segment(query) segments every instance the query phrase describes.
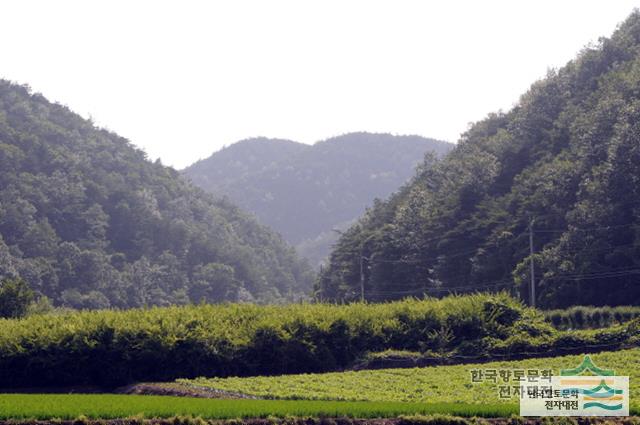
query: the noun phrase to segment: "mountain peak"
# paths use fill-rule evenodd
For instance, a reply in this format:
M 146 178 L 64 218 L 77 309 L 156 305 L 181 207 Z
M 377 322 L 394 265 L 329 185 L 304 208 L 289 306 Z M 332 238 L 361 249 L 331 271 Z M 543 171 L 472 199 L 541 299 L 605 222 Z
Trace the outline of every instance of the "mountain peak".
M 337 136 L 309 145 L 277 139 L 273 142 L 247 140 L 236 143 L 185 169 L 184 173 L 198 186 L 213 193 L 227 196 L 244 208 L 252 212 L 264 223 L 280 232 L 285 239 L 303 249 L 303 253 L 317 263 L 324 258 L 335 235 L 334 228 L 342 228 L 356 218 L 376 198 L 386 196 L 396 190 L 412 176 L 414 168 L 429 150 L 441 155 L 451 148 L 451 144 L 418 136 L 397 136 L 381 133 L 355 132 Z

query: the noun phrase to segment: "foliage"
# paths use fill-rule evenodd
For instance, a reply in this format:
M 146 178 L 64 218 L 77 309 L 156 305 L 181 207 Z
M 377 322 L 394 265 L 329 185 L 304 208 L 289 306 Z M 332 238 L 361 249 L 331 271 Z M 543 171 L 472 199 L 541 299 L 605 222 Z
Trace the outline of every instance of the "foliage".
M 370 352 L 393 350 L 419 351 L 436 362 L 457 362 L 475 359 L 539 357 L 550 353 L 565 354 L 618 348 L 640 343 L 640 320 L 602 330 L 561 332 L 554 330 L 537 311 L 524 307 L 504 294 L 405 301 L 383 304 L 261 306 L 246 304 L 208 305 L 111 311 L 57 312 L 14 320 L 0 320 L 0 381 L 6 387 L 79 385 L 90 384 L 112 387 L 135 381 L 162 381 L 179 377 L 269 375 L 331 371 L 347 367 Z M 504 322 L 491 313 L 496 306 L 505 306 L 499 310 L 520 312 L 514 322 Z
M 207 419 L 263 418 L 274 417 L 337 417 L 360 418 L 384 418 L 415 414 L 446 414 L 470 417 L 489 417 L 508 416 L 517 412 L 517 405 L 491 405 L 438 403 L 428 404 L 388 402 L 353 402 L 299 401 L 200 399 L 194 398 L 162 396 L 145 396 L 102 394 L 0 394 L 0 419 L 24 419 L 28 418 L 43 419 L 74 419 L 80 416 L 90 419 L 108 419 L 125 418 L 137 415 L 141 418 L 196 417 Z M 306 425 L 316 421 L 304 421 Z
M 7 280 L 1 283 L 0 284 L 0 318 L 18 318 L 24 316 L 28 311 L 29 307 L 34 300 L 34 293 L 24 281 L 19 279 L 15 279 L 13 280 Z
M 99 308 L 178 304 L 205 301 L 276 301 L 297 299 L 309 290 L 313 277 L 310 269 L 280 237 L 225 200 L 216 200 L 188 183 L 175 170 L 147 160 L 145 153 L 135 148 L 126 140 L 81 118 L 62 105 L 49 103 L 42 95 L 31 93 L 28 88 L 0 80 L 0 279 L 21 277 L 37 292 L 50 298 L 54 304 L 78 308 Z
M 298 252 L 318 264 L 325 259 L 337 235 L 332 229 L 342 230 L 364 212 L 365 206 L 377 198 L 386 197 L 407 181 L 415 167 L 427 151 L 443 155 L 454 146 L 448 143 L 416 136 L 395 136 L 388 134 L 350 133 L 319 142 L 311 146 L 286 140 L 260 138 L 244 140 L 223 149 L 183 170 L 184 174 L 200 187 L 213 193 L 227 196 L 243 208 L 255 214 L 260 220 L 280 233 L 289 242 L 296 245 Z
M 640 307 L 636 306 L 601 307 L 575 306 L 567 309 L 543 311 L 545 318 L 549 322 L 557 329 L 594 329 L 608 327 L 618 324 L 625 323 L 634 319 L 640 317 Z
M 526 299 L 530 260 L 534 260 L 538 279 L 538 305 L 548 308 L 562 308 L 572 305 L 619 305 L 639 302 L 640 238 L 640 76 L 640 12 L 634 11 L 609 39 L 601 39 L 598 45 L 584 49 L 575 60 L 532 85 L 512 110 L 493 114 L 471 126 L 450 154 L 440 161 L 428 158 L 408 185 L 385 201 L 376 203 L 339 240 L 316 285 L 318 299 L 351 301 L 360 297 L 361 278 L 364 274 L 365 297 L 372 302 L 426 294 L 437 296 L 479 290 L 510 290 Z M 530 259 L 528 231 L 532 219 L 536 254 Z
M 200 378 L 192 380 L 179 380 L 180 384 L 197 386 L 273 399 L 312 400 L 385 401 L 424 403 L 458 403 L 463 404 L 476 403 L 488 405 L 518 403 L 517 398 L 499 398 L 499 384 L 487 382 L 472 384 L 470 371 L 474 369 L 484 370 L 489 369 L 551 370 L 555 374 L 559 374 L 560 369 L 572 368 L 581 363 L 583 355 L 567 356 L 511 361 L 417 368 L 368 370 L 266 377 L 262 376 L 258 377 Z M 636 366 L 640 360 L 640 349 L 636 348 L 629 350 L 592 354 L 591 357 L 596 364 L 615 370 L 616 374 L 630 377 L 630 387 L 632 403 L 640 397 L 640 371 Z
M 316 372 L 345 368 L 368 351 L 401 350 L 437 351 L 445 355 L 487 345 L 486 351 L 475 349 L 475 354 L 488 355 L 494 349 L 499 355 L 510 348 L 503 341 L 518 337 L 548 342 L 553 340 L 557 333 L 538 312 L 524 307 L 504 294 L 497 294 L 395 302 L 386 304 L 357 304 L 349 305 L 303 304 L 283 306 L 261 306 L 246 304 L 208 305 L 111 311 L 58 312 L 31 316 L 21 320 L 0 320 L 0 381 L 6 387 L 46 385 L 89 384 L 112 386 L 134 381 L 163 380 L 204 375 L 219 376 Z M 501 305 L 500 311 L 517 311 L 518 315 L 510 314 L 511 322 L 500 321 L 492 311 Z

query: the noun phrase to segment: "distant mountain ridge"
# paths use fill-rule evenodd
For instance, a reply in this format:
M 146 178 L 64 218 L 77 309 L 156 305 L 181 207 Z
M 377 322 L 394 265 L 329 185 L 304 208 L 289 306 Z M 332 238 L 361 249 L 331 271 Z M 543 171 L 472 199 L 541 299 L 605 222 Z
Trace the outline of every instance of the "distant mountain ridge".
M 306 149 L 308 145 L 284 139 L 271 139 L 264 137 L 257 137 L 240 141 L 222 149 L 207 159 L 200 160 L 188 167 L 189 175 L 193 182 L 202 187 L 207 186 L 213 188 L 225 188 L 231 185 L 240 178 L 245 178 L 260 172 L 277 162 Z
M 388 196 L 411 177 L 415 168 L 429 151 L 441 157 L 454 146 L 446 142 L 421 137 L 359 132 L 335 137 L 310 145 L 279 139 L 260 138 L 244 140 L 227 147 L 182 170 L 195 184 L 212 193 L 226 196 L 243 208 L 255 214 L 261 222 L 275 229 L 287 240 L 298 247 L 299 253 L 317 264 L 325 257 L 337 234 L 333 229 L 340 230 L 345 228 L 371 205 L 374 199 Z

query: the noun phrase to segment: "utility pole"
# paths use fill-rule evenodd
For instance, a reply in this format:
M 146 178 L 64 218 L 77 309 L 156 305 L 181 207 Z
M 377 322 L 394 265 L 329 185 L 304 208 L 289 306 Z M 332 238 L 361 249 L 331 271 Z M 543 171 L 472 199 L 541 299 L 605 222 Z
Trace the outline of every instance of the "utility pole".
M 365 303 L 364 302 L 365 300 L 364 289 L 365 282 L 364 267 L 364 261 L 365 257 L 361 254 L 360 259 L 360 280 L 361 298 L 361 302 Z
M 535 271 L 533 254 L 534 254 L 533 228 L 534 224 L 534 218 L 531 218 L 529 225 L 529 234 L 530 256 L 530 305 L 535 308 L 536 304 L 535 283 Z

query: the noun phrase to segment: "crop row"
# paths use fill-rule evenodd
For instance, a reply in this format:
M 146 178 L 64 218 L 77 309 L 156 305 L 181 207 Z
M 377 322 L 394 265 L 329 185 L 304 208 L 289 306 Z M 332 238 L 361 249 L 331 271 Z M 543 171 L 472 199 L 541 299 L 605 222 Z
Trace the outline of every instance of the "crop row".
M 583 361 L 583 355 L 553 357 L 513 361 L 416 368 L 351 371 L 316 374 L 303 374 L 267 377 L 263 376 L 254 377 L 200 378 L 189 380 L 182 379 L 177 381 L 182 385 L 209 388 L 265 398 L 299 400 L 389 401 L 423 403 L 480 403 L 490 405 L 498 403 L 518 403 L 517 397 L 500 398 L 501 387 L 520 384 L 511 379 L 507 381 L 484 379 L 476 383 L 472 382 L 472 370 L 480 371 L 551 370 L 556 376 L 561 369 L 575 368 Z M 630 376 L 631 403 L 640 399 L 640 348 L 625 350 L 591 355 L 593 362 L 600 367 L 613 370 L 617 375 Z

